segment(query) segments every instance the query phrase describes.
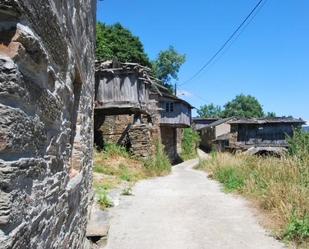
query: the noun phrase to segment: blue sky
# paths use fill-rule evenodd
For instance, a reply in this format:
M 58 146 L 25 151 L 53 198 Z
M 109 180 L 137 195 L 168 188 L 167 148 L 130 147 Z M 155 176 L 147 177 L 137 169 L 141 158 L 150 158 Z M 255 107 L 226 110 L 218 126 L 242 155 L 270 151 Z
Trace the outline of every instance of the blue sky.
M 211 103 L 222 105 L 241 93 L 254 95 L 261 103 L 265 111 L 273 111 L 278 115 L 291 115 L 309 120 L 309 1 L 303 0 L 268 0 L 256 17 L 224 54 L 213 64 L 197 78 L 180 88 L 184 98 L 196 107 Z M 197 0 L 193 1 L 159 0 L 154 1 L 136 0 L 106 0 L 98 1 L 97 20 L 110 24 L 119 22 L 140 38 L 150 58 L 154 59 L 160 50 L 167 49 L 171 44 L 181 53 L 186 54 L 187 60 L 181 69 L 178 80 L 180 84 L 192 76 L 220 47 L 256 4 L 258 0 L 239 0 L 235 1 L 227 0 Z

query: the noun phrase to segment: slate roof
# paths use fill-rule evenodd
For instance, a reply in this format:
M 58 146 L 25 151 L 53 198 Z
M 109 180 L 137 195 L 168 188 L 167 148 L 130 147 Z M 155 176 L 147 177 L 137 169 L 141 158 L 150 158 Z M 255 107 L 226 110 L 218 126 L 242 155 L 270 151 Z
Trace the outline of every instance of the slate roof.
M 279 118 L 274 118 L 256 119 L 257 118 L 251 119 L 240 119 L 234 120 L 229 122 L 229 124 L 276 124 L 280 123 L 295 124 L 305 124 L 305 121 L 301 119 L 290 118 L 282 117 L 277 117 Z

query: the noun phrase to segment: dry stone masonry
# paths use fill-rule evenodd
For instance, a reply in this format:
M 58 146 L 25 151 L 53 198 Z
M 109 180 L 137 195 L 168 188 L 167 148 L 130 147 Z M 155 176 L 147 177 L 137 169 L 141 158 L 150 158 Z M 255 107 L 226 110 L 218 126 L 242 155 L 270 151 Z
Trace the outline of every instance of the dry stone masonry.
M 90 192 L 92 179 L 91 169 L 92 165 L 93 123 L 95 11 L 96 0 L 1 0 L 0 5 L 0 245 L 0 249 L 73 248 L 84 248 L 88 208 L 92 200 Z

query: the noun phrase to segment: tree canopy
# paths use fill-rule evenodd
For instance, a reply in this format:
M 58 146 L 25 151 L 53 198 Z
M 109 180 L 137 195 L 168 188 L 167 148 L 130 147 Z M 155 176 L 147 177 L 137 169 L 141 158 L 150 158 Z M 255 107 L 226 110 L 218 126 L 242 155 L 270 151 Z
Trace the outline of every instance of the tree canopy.
M 233 117 L 253 118 L 260 118 L 264 116 L 263 108 L 262 107 L 258 100 L 254 97 L 250 95 L 245 95 L 241 94 L 234 97 L 236 98 L 231 101 L 230 101 L 224 105 L 224 109 L 223 114 L 224 117 L 230 117 L 235 116 Z
M 113 25 L 108 25 L 98 22 L 96 29 L 96 55 L 97 59 L 104 60 L 117 60 L 121 62 L 129 62 L 138 63 L 142 65 L 151 67 L 150 61 L 146 53 L 145 53 L 143 45 L 138 37 L 134 36 L 128 29 L 124 28 L 121 24 L 117 23 Z
M 186 59 L 185 55 L 179 54 L 172 45 L 167 50 L 163 51 L 160 52 L 157 57 L 152 63 L 153 70 L 157 78 L 162 81 L 166 84 L 171 84 L 172 79 L 177 80 L 178 80 L 178 73 L 181 66 L 185 63 Z
M 210 104 L 206 104 L 200 107 L 201 108 L 197 110 L 199 117 L 204 118 L 218 118 L 222 116 L 222 108 L 219 106 L 212 103 Z
M 199 117 L 206 118 L 211 118 L 222 117 L 220 118 L 229 117 L 252 118 L 271 117 L 276 117 L 276 113 L 270 112 L 265 115 L 262 106 L 256 98 L 250 95 L 246 95 L 240 94 L 235 97 L 234 99 L 230 101 L 225 104 L 223 109 L 219 106 L 213 105 L 215 104 L 204 105 L 200 107 L 197 112 Z

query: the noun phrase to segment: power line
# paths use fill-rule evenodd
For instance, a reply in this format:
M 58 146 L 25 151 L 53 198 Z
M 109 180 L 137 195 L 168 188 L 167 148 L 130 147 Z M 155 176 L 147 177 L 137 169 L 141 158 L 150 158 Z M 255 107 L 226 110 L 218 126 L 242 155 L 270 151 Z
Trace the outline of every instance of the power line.
M 186 81 L 184 83 L 180 84 L 180 86 L 184 85 L 188 83 L 198 76 L 201 72 L 213 62 L 216 58 L 226 47 L 237 34 L 243 27 L 245 25 L 246 28 L 248 25 L 253 19 L 256 16 L 257 12 L 250 21 L 249 19 L 251 18 L 251 17 L 261 5 L 262 4 L 264 0 L 259 0 L 259 1 L 247 16 L 241 23 L 237 28 L 229 37 L 226 41 L 219 49 L 203 66 L 190 78 Z M 248 19 L 249 21 L 247 24 Z

